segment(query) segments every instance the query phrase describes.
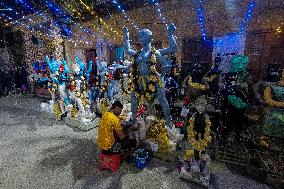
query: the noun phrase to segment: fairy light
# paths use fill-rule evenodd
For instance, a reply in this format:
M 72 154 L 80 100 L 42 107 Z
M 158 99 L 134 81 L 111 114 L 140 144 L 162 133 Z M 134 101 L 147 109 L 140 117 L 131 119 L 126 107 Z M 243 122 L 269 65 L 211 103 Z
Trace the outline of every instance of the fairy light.
M 122 12 L 122 15 L 123 13 L 125 19 L 129 22 L 130 22 L 133 27 L 137 30 L 139 31 L 139 27 L 128 17 L 125 11 L 122 7 L 121 3 L 117 0 L 114 0 L 112 1 L 114 6 L 116 6 L 117 9 L 121 12 Z
M 28 30 L 30 30 L 34 32 L 35 32 L 35 29 L 33 27 L 18 21 L 17 19 L 16 21 L 12 21 L 10 24 L 8 23 L 5 24 L 6 26 L 14 24 L 19 24 L 23 26 L 24 27 L 28 28 Z M 25 17 L 27 16 L 22 16 L 22 19 L 28 20 L 30 22 L 34 24 L 36 24 L 36 22 L 30 18 Z M 9 20 L 14 20 L 13 18 L 7 15 L 3 14 L 2 15 L 2 16 L 6 16 Z M 9 8 L 9 7 L 4 4 L 0 2 L 1 5 L 6 7 Z M 47 34 L 44 34 L 44 35 L 49 37 L 51 38 L 53 37 Z M 17 14 L 15 15 L 19 15 L 21 14 L 16 11 L 13 11 Z M 50 29 L 49 31 L 51 31 Z
M 100 21 L 100 25 L 101 24 L 109 31 L 113 33 L 119 37 L 122 38 L 122 35 L 119 35 L 119 33 L 107 24 L 104 20 L 100 18 L 96 15 L 95 14 L 89 6 L 85 4 L 82 0 L 79 0 L 79 3 L 84 6 L 87 11 L 92 15 L 93 15 L 95 19 Z M 111 36 L 110 33 L 109 36 Z
M 198 0 L 198 5 L 196 13 L 197 15 L 198 20 L 197 20 L 201 30 L 201 35 L 204 41 L 208 43 L 213 43 L 209 40 L 208 40 L 206 28 L 205 21 L 205 16 L 203 4 L 204 4 L 203 0 Z M 247 9 L 246 14 L 244 21 L 243 21 L 238 34 L 241 35 L 245 30 L 247 26 L 247 23 L 251 20 L 253 13 L 254 8 L 255 10 L 256 4 L 253 0 L 252 2 L 250 2 Z M 212 42 L 215 43 L 221 42 L 221 40 L 216 40 Z
M 157 11 L 159 16 L 161 19 L 163 23 L 164 24 L 168 23 L 167 22 L 165 17 L 161 10 L 161 7 L 158 0 L 150 0 L 150 3 L 156 4 L 154 5 L 157 7 Z
M 248 4 L 246 15 L 244 21 L 243 21 L 241 26 L 240 29 L 239 33 L 241 34 L 245 29 L 247 27 L 247 23 L 251 20 L 253 13 L 254 8 L 255 10 L 256 4 L 255 2 L 251 2 L 250 4 L 249 2 L 249 6 Z
M 14 24 L 18 24 L 26 28 L 34 34 L 36 34 L 40 36 L 44 36 L 48 38 L 49 39 L 55 38 L 54 36 L 47 34 L 43 34 L 43 33 L 39 31 L 35 31 L 37 30 L 31 26 L 28 25 L 18 21 L 18 20 L 15 21 L 11 23 Z M 81 38 L 81 41 L 78 42 L 85 44 L 89 44 L 89 42 L 85 41 L 82 37 L 77 35 L 78 34 L 74 34 L 78 39 Z M 44 14 L 42 13 L 38 14 L 43 17 L 45 20 L 49 21 L 48 17 Z M 47 30 L 51 33 L 53 32 L 53 31 L 41 25 L 38 26 L 41 28 Z M 30 18 L 29 17 L 28 21 L 34 24 L 38 24 Z M 52 21 L 51 24 L 57 25 L 57 23 Z M 6 15 L 4 16 L 8 17 L 11 21 L 12 18 Z M 75 41 L 70 39 L 70 40 L 67 41 L 71 41 L 73 44 Z M 22 16 L 23 19 L 26 19 L 26 16 Z M 23 32 L 25 31 L 23 29 L 19 29 Z M 26 8 L 27 5 L 28 4 L 24 4 Z M 3 5 L 5 6 L 2 2 L 1 5 Z M 16 14 L 19 14 L 17 11 Z
M 282 33 L 282 30 L 280 25 L 278 28 L 277 26 L 276 33 L 278 34 Z M 282 25 L 283 25 L 283 24 L 282 23 Z

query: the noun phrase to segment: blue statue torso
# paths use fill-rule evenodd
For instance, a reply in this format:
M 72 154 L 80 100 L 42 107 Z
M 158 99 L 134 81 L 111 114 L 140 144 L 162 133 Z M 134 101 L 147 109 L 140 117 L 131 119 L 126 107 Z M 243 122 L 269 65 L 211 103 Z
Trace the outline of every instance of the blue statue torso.
M 149 60 L 150 60 L 152 54 L 151 51 L 145 52 L 141 51 L 143 52 L 138 52 L 137 55 L 137 59 L 136 57 L 135 62 L 138 66 L 138 70 L 140 74 L 140 76 L 147 76 L 145 77 L 149 76 L 149 68 L 150 64 Z

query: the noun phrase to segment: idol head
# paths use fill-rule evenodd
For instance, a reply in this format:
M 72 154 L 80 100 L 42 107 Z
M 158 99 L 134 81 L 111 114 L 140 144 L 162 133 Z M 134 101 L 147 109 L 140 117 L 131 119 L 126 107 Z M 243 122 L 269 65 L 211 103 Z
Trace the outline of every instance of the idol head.
M 151 43 L 152 41 L 152 32 L 148 29 L 144 29 L 140 31 L 138 35 L 138 39 L 139 43 L 143 46 L 145 46 Z
M 121 114 L 123 107 L 123 106 L 120 101 L 116 101 L 112 104 L 112 108 L 111 109 L 113 113 L 117 116 L 119 116 Z
M 198 113 L 203 113 L 205 111 L 207 104 L 207 102 L 205 96 L 202 96 L 198 98 L 194 103 L 195 109 L 196 109 Z

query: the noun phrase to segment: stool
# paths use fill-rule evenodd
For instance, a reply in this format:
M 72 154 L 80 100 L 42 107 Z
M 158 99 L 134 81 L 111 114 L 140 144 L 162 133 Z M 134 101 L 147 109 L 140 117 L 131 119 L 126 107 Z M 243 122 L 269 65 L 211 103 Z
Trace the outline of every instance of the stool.
M 109 155 L 101 153 L 99 155 L 99 168 L 101 172 L 104 169 L 110 169 L 114 172 L 115 172 L 119 169 L 121 162 L 121 155 L 119 154 L 115 154 Z

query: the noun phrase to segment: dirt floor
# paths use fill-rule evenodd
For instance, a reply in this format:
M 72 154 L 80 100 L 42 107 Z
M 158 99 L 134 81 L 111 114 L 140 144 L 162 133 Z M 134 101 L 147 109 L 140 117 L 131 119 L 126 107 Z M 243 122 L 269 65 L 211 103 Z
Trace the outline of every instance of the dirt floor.
M 54 120 L 52 116 L 40 110 L 40 104 L 45 100 L 24 96 L 15 96 L 11 97 L 0 98 L 0 188 L 11 189 L 17 188 L 26 189 L 49 189 L 92 188 L 97 189 L 106 188 L 141 189 L 139 188 L 156 189 L 163 188 L 167 189 L 200 188 L 199 186 L 183 182 L 178 178 L 178 174 L 174 171 L 166 174 L 163 172 L 172 165 L 154 158 L 148 168 L 142 171 L 137 170 L 134 165 L 123 164 L 119 170 L 114 174 L 107 171 L 100 172 L 98 169 L 98 151 L 96 145 L 97 130 L 95 129 L 85 132 L 73 128 L 68 126 L 62 122 Z M 268 188 L 270 187 L 240 175 L 234 171 L 228 169 L 225 165 L 213 162 L 212 171 L 212 179 L 211 188 L 230 189 L 257 189 Z

